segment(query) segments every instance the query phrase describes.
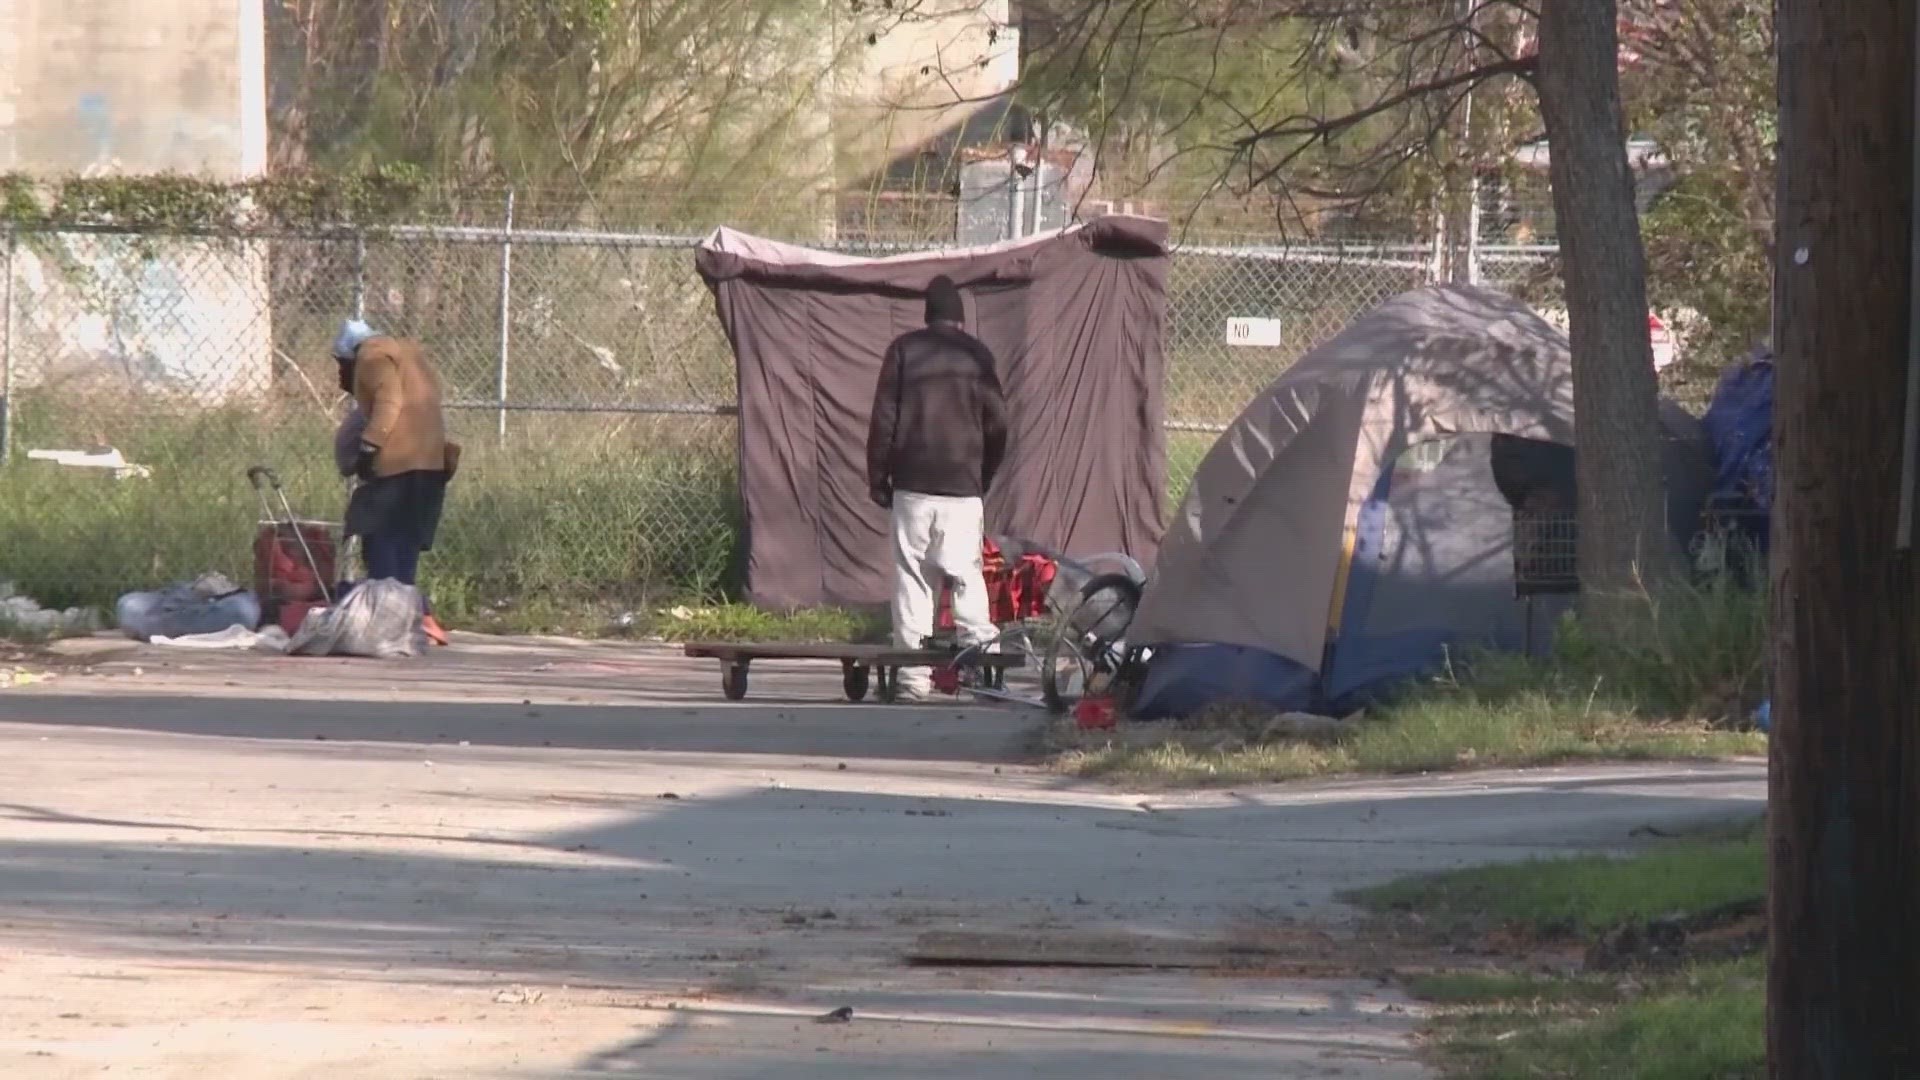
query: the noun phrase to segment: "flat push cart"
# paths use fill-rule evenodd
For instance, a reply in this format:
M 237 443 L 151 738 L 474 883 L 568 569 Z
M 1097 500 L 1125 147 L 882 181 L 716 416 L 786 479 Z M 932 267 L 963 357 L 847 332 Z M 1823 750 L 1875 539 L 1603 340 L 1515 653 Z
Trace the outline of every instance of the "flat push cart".
M 876 688 L 881 702 L 893 703 L 897 695 L 900 669 L 922 667 L 976 676 L 980 685 L 990 689 L 1004 689 L 1006 670 L 1023 667 L 1027 658 L 1021 653 L 939 649 L 908 650 L 886 645 L 836 644 L 801 645 L 696 643 L 684 646 L 686 656 L 720 661 L 723 693 L 728 701 L 742 701 L 748 693 L 750 664 L 759 660 L 838 662 L 842 669 L 844 693 L 849 701 L 860 703 Z
M 908 668 L 933 668 L 936 690 L 1043 707 L 1063 713 L 1080 697 L 1106 686 L 1126 651 L 1117 644 L 1137 605 L 1146 576 L 1134 559 L 1118 553 L 1075 559 L 1031 542 L 996 535 L 983 543 L 983 559 L 993 618 L 1000 632 L 993 640 L 965 647 L 910 649 L 874 644 L 686 644 L 686 656 L 720 661 L 724 696 L 735 702 L 746 697 L 751 663 L 761 660 L 838 662 L 842 669 L 844 693 L 849 701 L 862 702 L 876 688 L 881 702 L 897 701 L 899 671 Z M 1007 692 L 1007 671 L 1024 668 L 1030 658 L 1040 663 L 1042 699 L 1035 701 Z M 949 597 L 943 596 L 933 646 L 952 630 Z M 1099 572 L 1102 564 L 1117 566 L 1121 572 Z

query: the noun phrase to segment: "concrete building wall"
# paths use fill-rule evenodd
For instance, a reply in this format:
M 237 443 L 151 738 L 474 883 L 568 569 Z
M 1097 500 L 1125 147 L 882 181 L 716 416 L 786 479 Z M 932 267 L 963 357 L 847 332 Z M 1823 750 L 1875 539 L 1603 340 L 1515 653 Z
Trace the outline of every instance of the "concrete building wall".
M 1017 83 L 1019 75 L 1018 30 L 1009 25 L 1009 0 L 927 0 L 908 18 L 882 32 L 842 83 L 837 111 L 842 176 L 862 176 L 915 151 L 967 122 Z
M 931 0 L 915 9 L 915 14 L 889 29 L 867 52 L 863 73 L 873 97 L 894 97 L 911 104 L 947 104 L 958 98 L 983 98 L 1010 88 L 1018 78 L 1018 31 L 1009 25 L 1008 0 Z
M 0 170 L 46 177 L 187 173 L 225 182 L 250 178 L 265 170 L 267 158 L 263 24 L 265 0 L 0 0 Z M 214 404 L 250 399 L 269 389 L 273 373 L 267 241 L 228 244 L 170 240 L 148 249 L 122 237 L 55 234 L 24 239 L 5 269 L 12 277 L 17 331 L 0 363 L 14 392 L 95 385 L 138 396 L 163 395 Z
M 0 0 L 0 170 L 55 174 L 173 171 L 234 180 L 259 173 L 266 165 L 266 138 L 263 0 Z

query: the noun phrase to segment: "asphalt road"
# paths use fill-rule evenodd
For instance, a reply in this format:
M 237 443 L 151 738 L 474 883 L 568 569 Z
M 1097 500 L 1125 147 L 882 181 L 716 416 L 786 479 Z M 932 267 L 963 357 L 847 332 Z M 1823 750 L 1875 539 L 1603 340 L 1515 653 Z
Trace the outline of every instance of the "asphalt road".
M 1035 717 L 1008 709 L 852 707 L 837 701 L 837 668 L 756 666 L 753 701 L 720 704 L 717 671 L 661 650 L 569 642 L 464 640 L 427 661 L 397 664 L 124 651 L 0 695 L 0 1016 L 0 1073 L 10 1077 L 255 1077 L 532 1078 L 642 1076 L 725 1079 L 1423 1077 L 1410 1040 L 1420 1010 L 1374 978 L 1246 978 L 1207 973 L 910 966 L 902 956 L 927 931 L 1058 937 L 1115 930 L 1165 941 L 1218 941 L 1278 927 L 1339 931 L 1342 889 L 1447 866 L 1632 845 L 1632 833 L 1753 813 L 1765 790 L 1761 765 L 1611 768 L 1330 783 L 1195 794 L 1144 794 L 1070 781 L 1030 765 Z M 847 1006 L 850 1023 L 816 1022 Z

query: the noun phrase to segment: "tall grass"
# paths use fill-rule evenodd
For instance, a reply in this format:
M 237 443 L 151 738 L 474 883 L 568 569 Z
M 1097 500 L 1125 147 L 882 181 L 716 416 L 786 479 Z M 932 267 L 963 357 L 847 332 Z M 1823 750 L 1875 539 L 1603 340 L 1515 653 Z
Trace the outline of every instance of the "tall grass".
M 440 615 L 510 629 L 579 629 L 671 602 L 710 604 L 738 597 L 740 522 L 733 421 L 719 418 L 512 414 L 502 441 L 492 412 L 453 412 L 449 419 L 466 450 L 435 548 L 422 562 L 422 581 Z M 0 472 L 0 577 L 46 605 L 109 607 L 118 595 L 219 571 L 244 584 L 251 578 L 250 542 L 262 509 L 244 474 L 255 463 L 276 468 L 298 515 L 338 523 L 349 488 L 332 470 L 332 420 L 308 396 L 290 397 L 264 409 L 201 409 L 146 400 L 135 408 L 124 395 L 68 393 L 27 397 L 15 413 L 15 462 Z M 153 472 L 150 478 L 116 479 L 111 473 L 22 460 L 28 448 L 83 449 L 108 444 Z M 1169 438 L 1168 505 L 1176 505 L 1214 436 L 1173 432 Z
M 669 597 L 722 598 L 731 586 L 739 519 L 729 425 L 692 419 L 624 421 L 597 417 L 554 420 L 515 417 L 504 442 L 490 429 L 493 416 L 455 415 L 456 435 L 467 448 L 435 549 L 422 563 L 423 582 L 439 610 L 454 618 L 505 606 L 633 608 Z M 78 448 L 105 441 L 153 472 L 146 480 L 23 460 L 0 472 L 0 576 L 47 605 L 109 605 L 118 594 L 218 570 L 244 583 L 250 579 L 250 541 L 262 511 L 244 473 L 251 464 L 268 464 L 279 471 L 296 514 L 337 523 L 342 518 L 348 487 L 331 469 L 331 423 L 310 406 L 273 413 L 217 411 L 188 416 L 100 417 L 90 424 L 78 410 L 22 410 L 15 453 L 31 447 Z
M 1730 572 L 1715 571 L 1693 581 L 1676 582 L 1638 596 L 1610 612 L 1610 619 L 1625 619 L 1598 635 L 1574 616 L 1564 619 L 1556 636 L 1553 658 L 1532 673 L 1533 680 L 1545 679 L 1576 690 L 1585 687 L 1589 693 L 1644 715 L 1701 720 L 1725 726 L 1742 726 L 1767 693 L 1768 597 L 1764 587 L 1748 584 Z

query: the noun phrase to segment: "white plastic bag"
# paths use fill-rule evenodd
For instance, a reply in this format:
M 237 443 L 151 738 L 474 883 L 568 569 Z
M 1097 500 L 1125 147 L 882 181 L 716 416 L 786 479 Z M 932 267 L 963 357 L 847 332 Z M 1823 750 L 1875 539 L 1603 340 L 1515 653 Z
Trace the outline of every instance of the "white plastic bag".
M 255 651 L 273 653 L 285 653 L 289 645 L 289 637 L 282 628 L 276 625 L 269 625 L 257 632 L 240 625 L 232 625 L 225 630 L 215 633 L 205 633 L 175 637 L 157 635 L 150 638 L 149 643 L 154 645 L 203 651 Z
M 429 647 L 422 626 L 424 604 L 418 589 L 395 580 L 381 579 L 362 582 L 330 607 L 309 612 L 287 650 L 290 654 L 311 656 L 342 655 L 387 659 L 421 656 Z

